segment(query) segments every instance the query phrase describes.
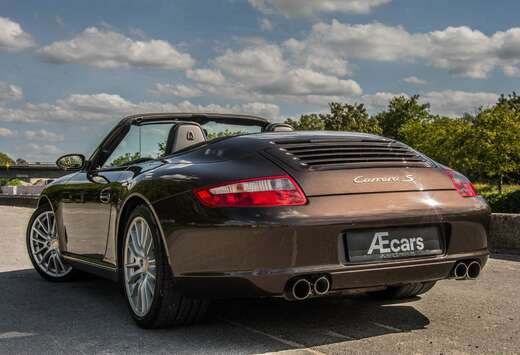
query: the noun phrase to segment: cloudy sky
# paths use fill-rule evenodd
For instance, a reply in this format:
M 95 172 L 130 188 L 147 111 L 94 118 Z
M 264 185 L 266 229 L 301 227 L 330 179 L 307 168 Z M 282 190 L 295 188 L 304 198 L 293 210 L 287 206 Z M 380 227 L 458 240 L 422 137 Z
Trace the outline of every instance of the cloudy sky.
M 64 152 L 80 152 L 88 154 L 110 127 L 127 114 L 164 111 L 208 111 L 252 113 L 278 120 L 308 112 L 323 111 L 331 100 L 364 102 L 372 113 L 384 108 L 389 98 L 397 94 L 419 94 L 431 103 L 433 112 L 449 115 L 472 112 L 480 105 L 493 103 L 499 94 L 518 90 L 520 82 L 520 2 L 516 0 L 489 1 L 483 0 L 319 0 L 204 0 L 126 1 L 118 0 L 58 1 L 0 0 L 0 150 L 15 158 L 21 157 L 33 161 L 51 161 Z

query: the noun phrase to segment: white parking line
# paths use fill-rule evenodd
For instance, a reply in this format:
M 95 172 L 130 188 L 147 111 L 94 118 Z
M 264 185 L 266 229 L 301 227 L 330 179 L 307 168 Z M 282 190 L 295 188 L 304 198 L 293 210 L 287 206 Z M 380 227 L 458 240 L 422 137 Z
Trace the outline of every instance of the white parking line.
M 402 332 L 404 330 L 391 326 L 376 322 L 373 322 L 371 323 L 377 326 L 385 329 L 394 331 L 398 332 Z
M 0 339 L 8 339 L 26 337 L 33 336 L 36 334 L 32 333 L 28 333 L 20 332 L 13 331 L 15 332 L 10 332 L 0 333 Z
M 259 334 L 279 342 L 285 345 L 295 348 L 300 351 L 304 351 L 311 354 L 320 355 L 325 355 L 325 354 L 316 350 L 307 347 L 303 344 L 293 341 L 285 339 L 279 336 L 270 334 L 260 330 L 246 326 L 246 325 L 225 319 L 221 319 L 224 321 L 234 326 L 245 329 L 253 333 Z
M 341 339 L 350 340 L 355 340 L 355 338 L 330 330 L 329 330 L 324 334 L 330 335 L 328 336 L 336 337 Z

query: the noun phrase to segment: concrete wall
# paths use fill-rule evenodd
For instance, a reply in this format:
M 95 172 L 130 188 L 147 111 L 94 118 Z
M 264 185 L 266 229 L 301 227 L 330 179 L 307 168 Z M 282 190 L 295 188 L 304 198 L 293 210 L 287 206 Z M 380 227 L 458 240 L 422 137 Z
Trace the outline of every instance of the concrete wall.
M 520 214 L 510 214 L 495 213 L 492 216 L 488 241 L 490 251 L 513 254 L 520 254 Z
M 9 195 L 32 195 L 36 196 L 40 195 L 40 194 L 44 188 L 44 186 L 1 186 L 0 189 L 2 194 Z

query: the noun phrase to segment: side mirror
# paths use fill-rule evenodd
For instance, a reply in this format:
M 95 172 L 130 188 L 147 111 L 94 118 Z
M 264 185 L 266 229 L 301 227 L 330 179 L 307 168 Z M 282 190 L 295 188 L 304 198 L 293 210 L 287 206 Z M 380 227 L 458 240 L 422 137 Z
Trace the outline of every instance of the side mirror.
M 63 156 L 62 156 L 56 161 L 56 165 L 60 168 L 66 170 L 78 170 L 82 169 L 85 165 L 85 160 L 86 162 L 84 155 L 80 154 L 68 154 Z

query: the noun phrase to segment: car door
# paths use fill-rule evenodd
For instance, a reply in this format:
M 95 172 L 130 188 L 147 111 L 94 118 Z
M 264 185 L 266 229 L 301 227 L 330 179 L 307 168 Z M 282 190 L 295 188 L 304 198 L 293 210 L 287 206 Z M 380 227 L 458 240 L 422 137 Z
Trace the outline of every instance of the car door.
M 95 163 L 88 171 L 82 171 L 74 175 L 63 188 L 61 207 L 61 215 L 66 236 L 64 252 L 70 255 L 80 256 L 95 261 L 102 261 L 115 264 L 115 246 L 107 242 L 114 239 L 116 215 L 120 203 L 123 199 L 128 183 L 135 175 L 132 171 L 135 162 L 151 159 L 155 159 L 165 154 L 166 140 L 174 123 L 145 124 L 145 126 L 132 125 L 118 141 L 113 149 L 103 152 L 107 158 Z
M 113 196 L 113 188 L 122 172 L 114 169 L 113 171 L 100 171 L 95 173 L 83 171 L 79 172 L 72 177 L 64 187 L 62 193 L 61 214 L 64 226 L 66 239 L 66 253 L 78 255 L 98 260 L 102 260 L 105 254 L 107 235 L 110 225 Z

